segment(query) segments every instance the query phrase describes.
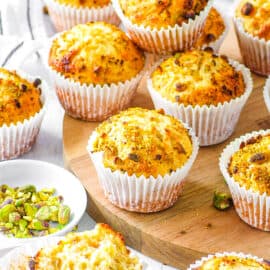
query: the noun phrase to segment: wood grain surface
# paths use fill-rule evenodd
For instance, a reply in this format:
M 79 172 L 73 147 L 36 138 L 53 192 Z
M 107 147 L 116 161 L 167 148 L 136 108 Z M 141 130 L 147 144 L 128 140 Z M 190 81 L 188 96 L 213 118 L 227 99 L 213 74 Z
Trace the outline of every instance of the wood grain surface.
M 98 181 L 95 170 L 87 154 L 86 147 L 89 136 L 98 123 L 88 123 L 65 116 L 63 130 L 64 157 L 67 167 L 77 175 L 87 190 L 89 197 L 88 213 L 98 222 L 106 222 L 124 235 L 127 244 L 147 255 L 167 264 L 184 269 L 195 260 L 208 253 L 227 251 L 233 251 L 250 253 L 270 260 L 270 233 L 257 230 L 242 222 L 233 208 L 224 212 L 214 209 L 212 203 L 214 190 L 229 191 L 218 168 L 218 159 L 224 147 L 232 140 L 247 132 L 255 130 L 270 128 L 270 118 L 263 101 L 262 90 L 265 78 L 253 75 L 254 83 L 254 90 L 242 112 L 239 122 L 234 133 L 228 140 L 221 144 L 209 147 L 202 147 L 187 179 L 182 196 L 173 207 L 162 212 L 151 214 L 143 214 L 131 213 L 113 206 L 104 196 Z M 231 30 L 220 51 L 234 59 L 241 61 L 240 54 L 235 35 Z M 139 106 L 149 108 L 153 107 L 144 82 L 142 82 L 134 99 L 131 106 Z

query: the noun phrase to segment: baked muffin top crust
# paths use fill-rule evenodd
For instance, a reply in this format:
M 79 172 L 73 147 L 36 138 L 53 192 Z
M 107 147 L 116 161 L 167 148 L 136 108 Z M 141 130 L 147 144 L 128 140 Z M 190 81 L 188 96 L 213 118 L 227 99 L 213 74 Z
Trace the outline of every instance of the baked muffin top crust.
M 208 0 L 146 0 L 142 1 L 132 0 L 119 0 L 120 6 L 125 16 L 130 19 L 131 22 L 146 27 L 148 26 L 153 29 L 159 29 L 163 27 L 165 28 L 169 26 L 181 25 L 184 23 L 188 22 L 189 19 L 193 19 L 204 9 L 207 4 Z
M 78 270 L 93 269 L 99 270 L 106 269 L 131 270 L 141 270 L 142 266 L 137 257 L 133 256 L 130 256 L 130 252 L 126 247 L 122 235 L 114 231 L 106 224 L 97 224 L 94 230 L 77 233 L 71 233 L 66 236 L 56 245 L 45 247 L 40 250 L 34 258 L 34 270 L 45 269 L 55 270 L 62 269 L 74 269 Z
M 238 6 L 236 10 L 236 17 L 241 19 L 243 24 L 244 30 L 253 36 L 257 37 L 261 39 L 265 39 L 266 41 L 270 40 L 270 0 L 242 0 Z
M 194 50 L 181 53 L 178 53 L 162 62 L 154 71 L 151 76 L 153 88 L 163 97 L 170 101 L 180 104 L 196 106 L 194 105 L 217 105 L 233 99 L 242 95 L 245 90 L 245 85 L 242 73 L 238 71 L 230 64 L 225 56 L 218 56 L 209 51 Z
M 102 7 L 109 4 L 110 2 L 110 0 L 54 0 L 60 4 L 69 5 L 73 7 L 80 8 L 93 8 Z
M 202 46 L 203 45 L 207 45 L 215 41 L 222 35 L 225 30 L 225 24 L 223 19 L 219 12 L 214 8 L 212 7 L 205 22 L 202 32 L 201 36 L 198 38 L 194 46 L 195 47 L 197 48 Z
M 259 262 L 254 259 L 250 258 L 243 258 L 236 256 L 231 255 L 227 255 L 227 256 L 218 257 L 214 257 L 204 262 L 201 267 L 200 267 L 195 270 L 270 270 L 270 266 L 265 265 L 267 264 L 261 263 Z
M 90 84 L 100 84 L 100 85 L 123 82 L 134 77 L 143 69 L 145 60 L 143 52 L 138 49 L 126 35 L 125 33 L 115 26 L 102 22 L 95 22 L 93 23 L 81 24 L 76 26 L 69 30 L 64 32 L 53 41 L 50 50 L 48 62 L 50 67 L 65 77 L 81 83 Z
M 265 193 L 270 197 L 270 135 L 260 136 L 250 138 L 250 139 L 245 142 L 242 142 L 239 150 L 234 153 L 229 164 L 228 171 L 235 181 L 239 183 L 239 185 L 245 187 L 247 190 L 250 189 L 261 194 Z
M 8 127 L 11 123 L 15 124 L 18 122 L 22 122 L 27 119 L 39 112 L 42 106 L 40 99 L 41 90 L 37 87 L 40 82 L 39 78 L 33 83 L 26 80 L 21 77 L 14 71 L 10 71 L 0 67 L 0 127 L 6 124 Z
M 93 143 L 92 152 L 104 152 L 103 159 L 104 166 L 109 168 L 113 171 L 118 170 L 129 173 L 128 175 L 136 174 L 137 177 L 143 175 L 147 178 L 151 176 L 156 177 L 159 175 L 163 176 L 172 172 L 181 167 L 185 164 L 192 153 L 192 141 L 187 129 L 176 119 L 172 116 L 164 115 L 162 111 L 150 110 L 139 108 L 131 108 L 110 118 L 96 128 L 97 136 Z

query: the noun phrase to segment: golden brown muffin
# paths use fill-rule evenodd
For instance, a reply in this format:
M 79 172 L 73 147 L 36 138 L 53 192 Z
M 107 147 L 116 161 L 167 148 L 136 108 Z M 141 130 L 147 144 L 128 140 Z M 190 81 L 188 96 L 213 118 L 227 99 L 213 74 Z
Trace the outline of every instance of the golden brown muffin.
M 270 270 L 270 268 L 268 265 L 259 262 L 254 259 L 250 258 L 242 258 L 237 256 L 229 255 L 225 255 L 221 257 L 214 257 L 204 262 L 200 267 L 196 268 L 196 270 Z
M 202 45 L 206 45 L 217 40 L 223 33 L 225 30 L 225 24 L 223 19 L 219 12 L 214 8 L 212 6 L 209 13 L 207 18 L 201 35 L 194 45 L 194 47 L 201 47 Z
M 132 108 L 113 116 L 96 128 L 97 135 L 92 148 L 93 152 L 104 152 L 103 160 L 104 166 L 110 168 L 112 171 L 119 170 L 126 172 L 130 175 L 135 174 L 138 176 L 144 175 L 146 178 L 152 176 L 156 177 L 159 175 L 163 176 L 183 166 L 191 155 L 192 151 L 192 142 L 187 130 L 178 120 L 171 116 L 165 115 L 160 111 L 137 108 Z
M 216 105 L 219 103 L 224 103 L 242 95 L 245 90 L 245 85 L 243 75 L 239 72 L 230 64 L 225 56 L 218 56 L 209 51 L 194 50 L 181 53 L 178 53 L 164 61 L 155 69 L 151 76 L 153 88 L 164 98 L 173 102 L 186 105 Z
M 110 0 L 54 0 L 60 4 L 69 5 L 73 7 L 80 8 L 91 8 L 102 7 L 109 4 L 110 2 Z
M 37 79 L 34 84 L 26 80 L 21 77 L 14 71 L 13 72 L 2 68 L 0 68 L 0 127 L 5 124 L 9 126 L 11 123 L 15 124 L 18 122 L 22 122 L 26 119 L 28 119 L 36 113 L 39 112 L 42 106 L 40 99 L 41 90 L 37 87 L 41 80 Z
M 253 36 L 259 37 L 261 39 L 270 40 L 270 4 L 269 0 L 242 0 L 236 10 L 236 17 L 241 19 L 243 23 L 244 30 L 249 33 Z
M 253 137 L 246 142 L 242 142 L 238 151 L 234 153 L 231 159 L 228 169 L 230 174 L 233 178 L 239 185 L 258 193 L 263 194 L 264 192 L 270 197 L 270 141 L 270 135 L 263 136 L 259 135 L 258 137 Z
M 126 247 L 122 235 L 114 231 L 106 224 L 97 224 L 94 230 L 77 233 L 70 233 L 56 245 L 46 247 L 41 249 L 34 258 L 34 270 L 41 270 L 48 269 L 52 270 L 65 269 L 74 269 L 79 270 L 92 269 L 99 270 L 106 269 L 129 270 L 141 270 L 142 266 L 137 257 L 130 256 L 130 252 Z
M 180 26 L 184 23 L 188 22 L 189 19 L 193 19 L 204 9 L 207 4 L 208 0 L 146 0 L 142 1 L 132 0 L 119 0 L 120 5 L 123 12 L 126 17 L 129 18 L 132 23 L 145 26 L 146 27 L 148 26 L 153 29 L 154 28 L 159 29 L 163 27 L 165 28 L 169 26 L 180 25 Z
M 134 77 L 143 69 L 145 60 L 143 52 L 139 50 L 125 34 L 125 33 L 115 26 L 102 22 L 96 22 L 78 25 L 63 33 L 53 41 L 48 59 L 50 67 L 65 77 L 81 83 L 90 84 L 98 84 L 102 85 L 107 84 L 123 82 Z

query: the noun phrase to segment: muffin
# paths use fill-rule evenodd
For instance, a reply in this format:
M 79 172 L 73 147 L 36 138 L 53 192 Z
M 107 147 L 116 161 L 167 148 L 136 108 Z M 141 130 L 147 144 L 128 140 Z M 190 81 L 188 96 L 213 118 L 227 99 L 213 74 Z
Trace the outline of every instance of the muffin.
M 120 233 L 116 232 L 106 224 L 97 224 L 93 230 L 89 231 L 70 233 L 64 237 L 60 238 L 49 238 L 46 243 L 41 246 L 33 257 L 24 257 L 18 252 L 22 252 L 22 248 L 17 248 L 17 253 L 13 251 L 16 263 L 14 261 L 11 266 L 9 265 L 8 269 L 36 269 L 34 270 L 45 269 L 55 270 L 62 269 L 74 269 L 78 270 L 89 269 L 103 269 L 136 270 L 142 270 L 143 266 L 138 257 L 130 253 L 130 251 L 125 245 L 123 237 Z M 27 245 L 26 252 L 33 253 L 31 249 Z M 33 264 L 33 267 L 28 268 Z
M 255 256 L 250 255 L 246 255 L 242 253 L 228 252 L 222 253 L 217 253 L 213 255 L 209 255 L 208 257 L 204 257 L 200 260 L 197 261 L 193 264 L 189 266 L 188 270 L 235 270 L 239 269 L 244 270 L 250 270 L 254 269 L 259 270 L 270 270 L 270 267 L 268 263 L 262 259 Z
M 166 54 L 174 51 L 185 50 L 191 48 L 201 32 L 207 16 L 212 5 L 213 0 L 205 0 L 201 1 L 197 0 L 192 1 L 188 0 L 155 1 L 149 0 L 144 1 L 124 0 L 113 0 L 112 2 L 116 12 L 124 25 L 131 39 L 143 49 L 151 53 Z
M 262 131 L 264 130 L 247 134 L 234 141 L 227 146 L 220 157 L 220 169 L 230 189 L 236 210 L 241 219 L 250 225 L 261 230 L 270 231 L 270 214 L 268 210 L 270 207 L 270 147 L 270 130 Z
M 158 63 L 154 68 L 147 81 L 147 86 L 153 101 L 155 108 L 162 108 L 167 113 L 181 120 L 191 127 L 199 138 L 201 145 L 210 145 L 220 143 L 229 137 L 233 132 L 242 109 L 252 89 L 252 82 L 249 70 L 235 61 L 229 60 L 224 55 L 218 56 L 208 50 L 194 50 L 176 54 Z
M 269 1 L 265 0 L 241 0 L 238 4 L 235 13 L 234 19 L 234 23 L 239 43 L 240 48 L 244 62 L 250 69 L 256 73 L 263 75 L 270 75 L 270 9 L 270 5 Z
M 0 68 L 0 150 L 0 160 L 3 160 L 15 158 L 29 151 L 34 143 L 39 132 L 40 126 L 44 115 L 45 107 L 44 109 L 45 98 L 44 93 L 46 86 L 39 78 L 35 79 L 31 78 L 20 72 L 12 71 L 2 68 Z
M 53 24 L 57 31 L 60 32 L 69 29 L 78 24 L 83 24 L 88 22 L 101 21 L 117 25 L 121 22 L 120 21 L 113 8 L 110 0 L 48 0 L 44 0 L 45 3 L 48 9 L 49 14 Z
M 206 19 L 205 24 L 202 30 L 202 32 L 200 36 L 195 43 L 194 48 L 201 48 L 203 49 L 207 47 L 211 47 L 216 52 L 218 52 L 221 45 L 228 31 L 229 26 L 228 25 L 227 21 L 225 19 L 218 10 L 214 7 L 212 7 Z
M 263 91 L 264 100 L 267 108 L 270 114 L 270 81 L 269 77 L 267 81 L 266 79 L 266 83 Z
M 52 42 L 48 57 L 48 67 L 60 102 L 68 114 L 72 117 L 90 121 L 103 120 L 127 106 L 131 100 L 136 90 L 138 84 L 143 74 L 145 59 L 144 55 L 120 29 L 112 25 L 101 22 L 95 22 L 82 25 L 78 25 L 69 30 L 58 35 Z
M 196 137 L 179 121 L 171 116 L 164 115 L 162 111 L 150 110 L 139 108 L 131 108 L 113 116 L 97 127 L 97 128 L 90 137 L 88 145 L 88 151 L 95 167 L 106 196 L 111 202 L 117 206 L 131 211 L 142 212 L 156 212 L 167 208 L 173 205 L 177 200 L 182 190 L 183 185 L 183 181 L 192 165 L 198 152 L 198 145 Z

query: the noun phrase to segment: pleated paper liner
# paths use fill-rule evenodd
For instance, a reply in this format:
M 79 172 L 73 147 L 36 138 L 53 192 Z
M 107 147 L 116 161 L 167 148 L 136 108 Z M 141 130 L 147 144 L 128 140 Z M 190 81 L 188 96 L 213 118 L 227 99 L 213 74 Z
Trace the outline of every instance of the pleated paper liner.
M 245 187 L 241 187 L 229 174 L 228 170 L 228 166 L 230 162 L 231 157 L 235 152 L 239 150 L 241 142 L 245 142 L 249 139 L 253 137 L 257 137 L 259 135 L 265 135 L 270 134 L 270 130 L 260 130 L 244 135 L 230 143 L 224 150 L 221 155 L 219 162 L 220 169 L 230 189 L 232 196 L 235 208 L 240 218 L 245 222 L 251 226 L 265 231 L 270 231 L 270 196 L 265 193 L 261 194 L 250 189 L 248 191 Z
M 163 108 L 166 113 L 171 115 L 182 121 L 192 128 L 199 140 L 201 146 L 206 146 L 220 143 L 227 139 L 233 132 L 238 121 L 242 109 L 251 93 L 253 85 L 250 72 L 246 67 L 233 60 L 229 60 L 230 64 L 237 70 L 243 74 L 244 80 L 246 87 L 244 94 L 228 102 L 220 103 L 216 106 L 212 105 L 194 106 L 189 105 L 187 106 L 170 101 L 163 97 L 154 89 L 150 75 L 147 81 L 147 86 L 155 107 L 157 109 Z M 154 66 L 157 67 L 160 62 Z
M 144 69 L 142 70 L 133 78 L 124 82 L 120 82 L 116 84 L 95 85 L 91 84 L 82 84 L 66 78 L 59 73 L 48 67 L 51 79 L 55 88 L 59 100 L 66 113 L 74 118 L 76 118 L 88 121 L 101 121 L 118 112 L 128 107 L 137 89 L 137 87 L 144 73 Z
M 131 39 L 140 47 L 146 51 L 151 53 L 162 54 L 167 54 L 171 52 L 186 50 L 192 47 L 195 41 L 196 41 L 200 34 L 205 22 L 205 20 L 213 3 L 213 0 L 209 0 L 205 8 L 194 19 L 189 19 L 188 23 L 183 23 L 181 26 L 177 25 L 159 29 L 152 29 L 149 27 L 145 27 L 141 25 L 133 24 L 123 13 L 118 0 L 112 0 L 113 6 L 116 12 L 121 20 L 127 31 Z
M 61 4 L 54 0 L 44 0 L 48 8 L 51 19 L 57 31 L 60 32 L 69 29 L 78 24 L 83 24 L 88 22 L 97 21 L 102 21 L 113 24 L 118 25 L 120 24 L 120 20 L 114 10 L 111 3 L 103 7 L 91 8 L 77 8 L 70 5 Z
M 260 75 L 270 75 L 270 39 L 268 42 L 264 39 L 260 39 L 248 33 L 244 30 L 242 22 L 239 18 L 234 18 L 233 20 L 240 48 L 241 53 L 243 58 L 244 64 L 248 67 L 254 72 Z
M 103 152 L 92 153 L 92 146 L 97 134 L 94 131 L 89 140 L 87 148 L 88 152 L 95 167 L 99 178 L 100 183 L 104 191 L 105 195 L 110 201 L 110 202 L 119 207 L 130 211 L 146 213 L 161 211 L 172 206 L 178 199 L 182 191 L 184 183 L 184 180 L 193 164 L 197 155 L 199 147 L 198 144 L 198 140 L 190 129 L 189 133 L 191 137 L 193 146 L 193 150 L 191 155 L 187 161 L 182 167 L 171 173 L 164 176 L 152 177 L 147 178 L 143 176 L 138 177 L 134 174 L 130 176 L 126 173 L 122 172 L 120 170 L 114 171 L 109 168 L 104 167 L 103 162 Z
M 224 252 L 222 253 L 216 253 L 212 255 L 209 255 L 205 257 L 203 257 L 199 260 L 198 260 L 194 263 L 189 266 L 187 270 L 196 270 L 200 269 L 201 266 L 207 261 L 216 257 L 234 256 L 239 257 L 237 258 L 248 259 L 252 259 L 259 263 L 267 263 L 261 258 L 257 258 L 259 257 L 248 254 L 232 252 Z
M 48 86 L 43 79 L 40 86 L 41 92 L 41 99 L 42 107 L 39 112 L 27 119 L 22 122 L 13 123 L 8 126 L 5 124 L 0 127 L 0 160 L 6 160 L 16 158 L 24 154 L 29 151 L 35 142 L 41 126 L 42 120 L 44 116 L 46 108 L 46 93 L 48 90 Z M 25 74 L 20 71 L 16 71 L 21 77 L 31 82 L 34 82 L 35 78 L 32 77 Z

